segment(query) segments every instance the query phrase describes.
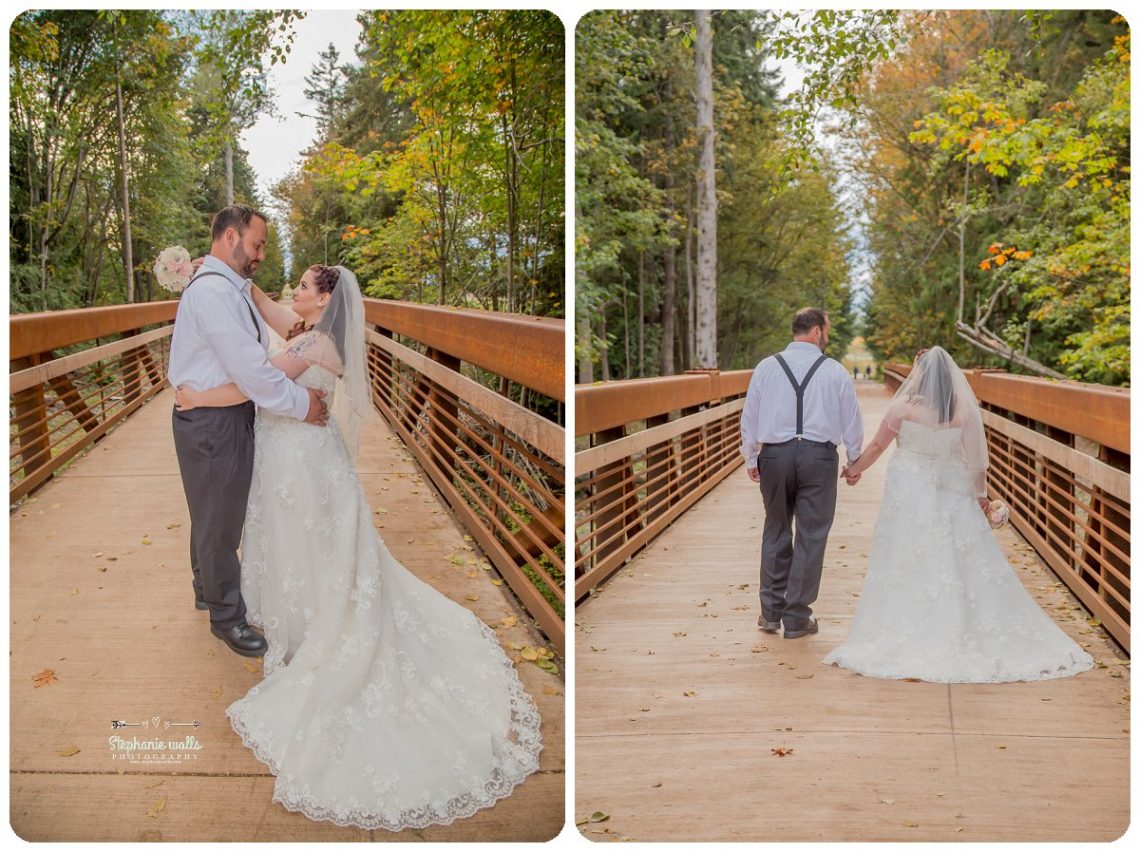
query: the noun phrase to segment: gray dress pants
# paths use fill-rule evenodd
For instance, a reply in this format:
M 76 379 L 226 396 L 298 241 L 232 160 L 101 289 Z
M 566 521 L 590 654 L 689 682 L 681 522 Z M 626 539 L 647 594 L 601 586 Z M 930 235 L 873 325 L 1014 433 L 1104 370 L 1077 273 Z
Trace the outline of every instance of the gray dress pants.
M 245 622 L 246 608 L 241 595 L 240 562 L 237 552 L 240 545 L 253 469 L 255 405 L 250 401 L 235 406 L 173 411 L 174 442 L 191 521 L 190 556 L 195 597 L 209 605 L 211 625 L 224 630 Z
M 763 446 L 758 461 L 765 515 L 762 544 L 760 598 L 764 620 L 782 622 L 785 630 L 806 629 L 819 588 L 827 539 L 833 521 L 837 495 L 838 451 L 833 444 L 794 439 L 786 443 Z

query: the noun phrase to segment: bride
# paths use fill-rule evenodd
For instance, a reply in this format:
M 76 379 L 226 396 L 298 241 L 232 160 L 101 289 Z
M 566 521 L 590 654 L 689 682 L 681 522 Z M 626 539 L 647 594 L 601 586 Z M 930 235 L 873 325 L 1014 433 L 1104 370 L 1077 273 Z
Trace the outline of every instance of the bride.
M 237 733 L 276 777 L 273 800 L 310 818 L 366 828 L 399 829 L 449 823 L 499 801 L 537 768 L 541 743 L 539 714 L 492 630 L 469 611 L 418 579 L 395 560 L 376 531 L 353 463 L 361 426 L 371 404 L 365 356 L 363 302 L 355 276 L 343 267 L 311 266 L 296 286 L 292 308 L 276 304 L 255 286 L 253 299 L 266 321 L 288 344 L 272 361 L 299 384 L 328 391 L 333 428 L 319 429 L 259 409 L 255 429 L 254 471 L 243 535 L 241 586 L 250 621 L 265 630 L 264 679 L 225 711 Z M 180 408 L 232 405 L 245 399 L 235 384 L 200 392 L 180 387 L 175 398 Z
M 848 638 L 823 660 L 865 675 L 884 678 L 914 678 L 935 682 L 989 682 L 1026 681 L 1065 677 L 1091 668 L 1094 661 L 1035 604 L 1004 556 L 987 522 L 986 473 L 988 454 L 979 406 L 964 375 L 944 349 L 936 346 L 918 355 L 911 372 L 899 389 L 870 446 L 841 474 L 853 485 L 894 439 L 898 445 L 889 463 L 881 509 L 877 521 L 864 585 Z

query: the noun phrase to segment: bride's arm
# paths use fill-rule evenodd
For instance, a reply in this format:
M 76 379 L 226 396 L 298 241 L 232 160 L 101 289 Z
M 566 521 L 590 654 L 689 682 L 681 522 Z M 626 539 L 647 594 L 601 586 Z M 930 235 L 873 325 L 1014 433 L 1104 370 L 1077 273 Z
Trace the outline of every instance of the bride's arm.
M 883 419 L 875 436 L 856 461 L 845 468 L 842 475 L 848 479 L 859 476 L 871 466 L 882 454 L 897 436 L 903 417 L 901 410 L 891 410 Z
M 175 388 L 175 402 L 177 410 L 186 411 L 200 407 L 226 407 L 246 402 L 248 398 L 235 383 L 229 383 L 217 387 L 201 391 L 182 385 Z M 271 363 L 283 372 L 291 379 L 296 379 L 310 365 L 306 360 L 281 353 L 271 359 Z
M 251 293 L 255 306 L 269 327 L 282 337 L 287 337 L 289 332 L 301 318 L 289 308 L 274 301 L 255 284 L 252 284 Z

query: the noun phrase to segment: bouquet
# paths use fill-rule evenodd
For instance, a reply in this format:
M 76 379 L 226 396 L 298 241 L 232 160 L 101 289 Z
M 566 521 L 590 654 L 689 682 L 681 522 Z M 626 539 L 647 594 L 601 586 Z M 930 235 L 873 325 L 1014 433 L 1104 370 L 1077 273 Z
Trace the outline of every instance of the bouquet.
M 999 529 L 1007 524 L 1009 516 L 1009 507 L 1002 501 L 998 500 L 990 503 L 987 515 L 988 522 L 993 530 Z
M 154 271 L 159 285 L 170 292 L 181 292 L 187 285 L 191 279 L 194 271 L 189 252 L 183 246 L 172 246 L 162 250 L 155 262 Z

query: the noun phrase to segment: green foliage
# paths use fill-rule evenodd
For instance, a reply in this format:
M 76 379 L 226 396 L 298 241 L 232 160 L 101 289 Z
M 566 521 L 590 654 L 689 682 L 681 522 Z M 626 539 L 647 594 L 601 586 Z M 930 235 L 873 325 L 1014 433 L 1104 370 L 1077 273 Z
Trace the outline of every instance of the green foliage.
M 576 43 L 576 305 L 579 333 L 576 343 L 580 381 L 598 368 L 593 378 L 623 378 L 681 371 L 693 363 L 687 268 L 695 263 L 693 230 L 697 168 L 692 21 L 689 12 L 602 12 L 589 13 L 579 22 Z M 841 353 L 851 335 L 847 251 L 827 161 L 815 173 L 786 171 L 791 141 L 780 125 L 771 73 L 762 71 L 777 25 L 769 16 L 733 11 L 713 15 L 714 106 L 718 207 L 717 235 L 718 357 L 722 369 L 747 367 L 788 343 L 792 313 L 809 303 L 832 310 L 834 351 Z
M 562 316 L 564 95 L 562 25 L 551 13 L 523 11 L 412 11 L 362 13 L 361 69 L 344 68 L 343 86 L 321 140 L 309 153 L 302 170 L 280 186 L 277 194 L 287 203 L 296 247 L 303 253 L 307 246 L 355 267 L 369 295 Z M 336 91 L 340 85 L 326 56 L 320 67 L 325 90 Z
M 1108 47 L 1085 59 L 1080 77 L 1068 92 L 1060 92 L 1039 63 L 1016 63 L 1010 50 L 992 47 L 965 61 L 948 85 L 930 87 L 928 108 L 915 119 L 907 140 L 926 163 L 926 179 L 945 194 L 939 219 L 955 230 L 960 220 L 969 227 L 964 270 L 970 291 L 965 322 L 988 324 L 1006 343 L 1047 366 L 1086 381 L 1125 385 L 1129 382 L 1130 124 L 1129 33 L 1123 19 L 1117 19 Z M 895 301 L 902 291 L 887 262 L 883 266 L 873 311 L 878 328 L 869 341 L 875 346 L 914 337 L 899 329 L 914 323 L 896 312 Z M 956 281 L 957 273 L 943 253 L 940 272 L 942 303 L 944 312 L 954 302 L 945 283 Z M 1064 39 L 1065 32 L 1037 27 L 1045 39 Z M 1049 43 L 1043 43 L 1039 53 L 1051 54 Z

